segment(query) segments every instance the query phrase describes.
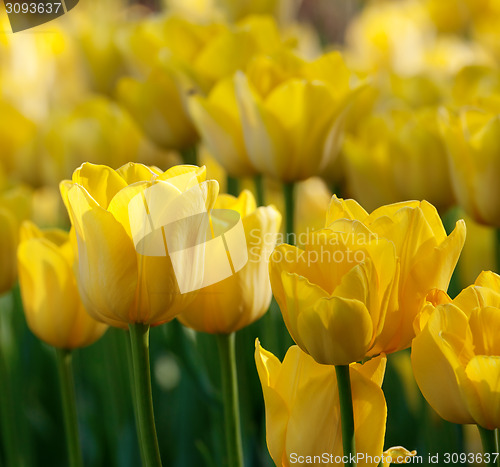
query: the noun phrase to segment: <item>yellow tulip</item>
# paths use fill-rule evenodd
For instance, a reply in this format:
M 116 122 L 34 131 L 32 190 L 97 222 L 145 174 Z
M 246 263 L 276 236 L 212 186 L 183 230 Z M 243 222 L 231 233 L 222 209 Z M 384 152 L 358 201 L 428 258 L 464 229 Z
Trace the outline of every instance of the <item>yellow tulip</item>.
M 46 151 L 41 168 L 47 183 L 55 185 L 65 178 L 70 176 L 74 168 L 86 161 L 118 167 L 129 161 L 140 161 L 148 157 L 158 158 L 166 156 L 155 150 L 137 127 L 129 114 L 114 102 L 104 97 L 94 97 L 85 100 L 69 111 L 55 117 L 51 122 L 45 139 Z
M 195 94 L 188 102 L 191 117 L 205 145 L 209 151 L 231 176 L 235 177 L 252 176 L 258 172 L 252 164 L 245 147 L 242 124 L 239 117 L 238 106 L 235 94 L 235 84 L 233 78 L 227 78 L 216 84 L 207 98 Z
M 185 98 L 189 91 L 189 84 L 180 83 L 173 74 L 168 71 L 157 68 L 151 72 L 144 82 L 131 77 L 124 77 L 119 81 L 117 89 L 118 99 L 130 113 L 148 137 L 162 148 L 183 150 L 190 147 L 196 143 L 198 136 L 187 113 Z
M 401 75 L 407 76 L 417 74 L 423 70 L 425 50 L 433 43 L 435 29 L 426 11 L 423 2 L 403 1 L 393 2 L 373 3 L 362 9 L 361 13 L 351 21 L 346 33 L 346 40 L 349 57 L 356 68 L 369 71 L 380 70 L 391 70 Z
M 248 254 L 248 261 L 244 267 L 226 279 L 200 290 L 196 297 L 178 317 L 183 324 L 198 331 L 221 334 L 227 334 L 237 331 L 259 319 L 268 309 L 271 299 L 271 289 L 268 272 L 268 259 L 275 245 L 281 221 L 281 215 L 273 206 L 261 207 L 257 208 L 254 197 L 249 191 L 244 190 L 238 198 L 228 195 L 220 195 L 215 204 L 215 209 L 227 209 L 237 211 L 241 217 L 244 229 Z
M 85 163 L 73 173 L 72 181 L 61 182 L 61 191 L 76 234 L 78 245 L 77 280 L 85 308 L 93 317 L 113 326 L 125 328 L 131 323 L 159 324 L 173 319 L 194 296 L 190 291 L 203 280 L 203 252 L 195 248 L 206 240 L 206 230 L 202 229 L 202 218 L 198 215 L 212 208 L 218 192 L 218 184 L 214 181 L 205 181 L 205 169 L 192 166 L 176 166 L 163 173 L 158 169 L 130 163 L 115 171 L 109 167 Z M 171 223 L 169 231 L 163 227 Z
M 472 106 L 496 112 L 500 111 L 500 71 L 493 67 L 476 65 L 472 65 L 463 68 L 455 75 L 452 90 L 453 104 L 460 106 Z
M 25 187 L 19 186 L 5 191 L 4 193 L 0 193 L 0 295 L 10 290 L 17 280 L 17 265 L 16 252 L 19 240 L 18 230 L 21 222 L 31 216 L 31 192 Z
M 432 20 L 440 32 L 448 33 L 460 33 L 465 27 L 470 17 L 470 12 L 465 1 L 463 0 L 425 0 L 425 5 Z
M 421 391 L 425 398 L 441 417 L 451 422 L 463 424 L 476 423 L 485 428 L 490 429 L 500 428 L 500 348 L 498 344 L 498 330 L 500 326 L 500 276 L 492 272 L 484 272 L 479 275 L 474 284 L 463 290 L 453 301 L 435 306 L 429 302 L 423 309 L 423 313 L 428 315 L 428 319 L 423 329 L 414 340 L 412 346 L 412 362 L 414 374 Z
M 37 127 L 35 123 L 24 115 L 15 107 L 9 103 L 4 101 L 0 101 L 0 139 L 2 142 L 2 150 L 0 153 L 0 166 L 4 172 L 12 178 L 28 183 L 39 184 L 39 179 L 40 159 L 38 154 L 35 150 L 35 144 L 37 133 Z
M 42 231 L 30 222 L 26 222 L 22 225 L 20 234 L 21 238 L 17 254 L 18 260 L 20 287 L 27 323 L 32 332 L 43 341 L 57 348 L 70 349 L 88 346 L 101 337 L 108 327 L 93 319 L 85 310 L 79 296 L 73 269 L 75 258 L 69 234 L 59 229 Z
M 358 221 L 339 219 L 325 229 L 309 234 L 304 250 L 286 244 L 278 245 L 270 259 L 270 275 L 273 292 L 279 305 L 286 325 L 292 337 L 302 350 L 311 355 L 318 363 L 334 365 L 345 365 L 380 353 L 377 341 L 384 327 L 386 313 L 395 307 L 395 295 L 398 268 L 395 245 L 391 241 L 379 237 Z
M 450 167 L 454 190 L 459 203 L 472 218 L 480 223 L 496 227 L 500 227 L 500 175 L 500 159 L 498 155 L 500 148 L 499 140 L 500 132 L 500 120 L 498 115 L 472 110 L 462 110 L 458 115 L 449 113 L 443 114 L 442 123 L 442 129 L 448 150 Z
M 426 295 L 434 288 L 446 290 L 464 244 L 466 230 L 464 221 L 460 220 L 451 234 L 447 236 L 436 209 L 426 201 L 412 201 L 382 206 L 369 214 L 354 200 L 340 200 L 333 196 L 327 216 L 327 226 L 344 218 L 357 220 L 378 238 L 391 243 L 395 249 L 399 262 L 396 298 L 398 305 L 388 310 L 384 327 L 372 352 L 375 354 L 381 352 L 389 353 L 409 347 L 414 336 L 413 321 L 425 302 Z
M 266 435 L 268 448 L 275 465 L 284 467 L 313 464 L 314 456 L 322 456 L 324 452 L 331 464 L 343 465 L 339 458 L 343 456 L 340 423 L 340 406 L 338 396 L 337 381 L 334 368 L 316 363 L 311 357 L 295 346 L 289 348 L 282 362 L 271 353 L 262 348 L 257 339 L 255 354 L 255 359 L 264 397 L 266 414 Z M 358 453 L 364 455 L 364 459 L 359 459 L 357 466 L 375 466 L 379 463 L 383 447 L 387 409 L 384 396 L 380 387 L 384 377 L 386 357 L 376 357 L 363 365 L 355 364 L 350 366 L 353 403 L 356 448 Z M 375 462 L 369 462 L 368 456 L 380 458 Z
M 347 138 L 344 145 L 344 160 L 348 183 L 354 196 L 362 205 L 371 210 L 383 205 L 409 199 L 426 199 L 443 212 L 454 202 L 451 186 L 446 150 L 437 126 L 436 111 L 424 109 L 416 111 L 393 110 L 382 114 L 375 114 L 367 118 L 360 126 L 358 134 Z M 433 170 L 428 170 L 431 165 Z
M 314 62 L 306 63 L 288 55 L 290 59 L 282 69 L 268 66 L 265 60 L 260 61 L 257 69 L 250 69 L 248 73 L 238 72 L 234 77 L 236 94 L 246 150 L 252 165 L 261 173 L 286 182 L 302 180 L 318 174 L 333 162 L 338 152 L 348 110 L 361 88 L 350 89 L 348 83 L 349 74 L 339 54 L 331 54 Z M 331 69 L 333 65 L 338 66 L 339 74 L 336 80 L 332 77 Z M 260 68 L 265 74 L 257 73 Z

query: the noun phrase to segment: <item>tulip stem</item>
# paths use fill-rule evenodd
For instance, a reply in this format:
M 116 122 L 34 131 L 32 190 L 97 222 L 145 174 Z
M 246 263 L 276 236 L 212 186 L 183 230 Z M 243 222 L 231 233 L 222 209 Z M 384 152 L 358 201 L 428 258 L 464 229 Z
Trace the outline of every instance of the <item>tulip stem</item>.
M 137 428 L 142 461 L 144 467 L 162 466 L 161 462 L 155 424 L 152 398 L 149 353 L 149 333 L 150 325 L 141 323 L 134 323 L 129 325 L 132 355 L 134 388 L 133 388 L 135 412 L 138 425 Z
M 233 196 L 237 197 L 239 194 L 240 190 L 240 186 L 239 179 L 228 175 L 226 180 L 227 184 L 227 188 L 226 189 L 227 193 Z
M 72 467 L 82 467 L 83 465 L 79 436 L 75 390 L 72 366 L 72 354 L 70 350 L 56 348 L 56 354 L 61 394 L 67 446 L 69 458 L 69 465 Z
M 347 456 L 348 462 L 344 463 L 345 467 L 355 467 L 357 462 L 351 462 L 351 455 L 355 457 L 356 455 L 355 444 L 355 433 L 352 396 L 350 378 L 350 369 L 349 365 L 336 365 L 335 368 L 337 379 L 337 383 L 339 395 L 341 421 L 343 448 L 344 456 Z
M 183 150 L 181 154 L 182 155 L 183 163 L 189 165 L 197 165 L 197 153 L 198 153 L 196 145 L 193 146 Z
M 5 460 L 8 467 L 15 467 L 19 465 L 23 465 L 19 447 L 17 431 L 17 417 L 14 409 L 11 374 L 3 348 L 0 347 L 0 403 L 1 429 L 3 437 L 3 445 L 5 452 Z
M 262 174 L 257 174 L 254 178 L 256 197 L 257 206 L 264 206 L 265 204 L 264 179 Z
M 291 245 L 295 245 L 294 237 L 295 215 L 295 204 L 294 202 L 295 182 L 283 183 L 283 191 L 285 204 L 286 238 L 286 243 Z
M 235 349 L 235 333 L 229 334 L 219 334 L 216 336 L 219 350 L 223 397 L 227 456 L 227 464 L 231 467 L 243 467 L 243 459 L 241 433 L 239 405 L 238 398 L 238 388 Z
M 477 425 L 478 430 L 480 435 L 484 454 L 489 453 L 491 455 L 489 465 L 499 465 L 500 461 L 493 456 L 494 453 L 498 452 L 497 445 L 495 430 L 489 430 Z

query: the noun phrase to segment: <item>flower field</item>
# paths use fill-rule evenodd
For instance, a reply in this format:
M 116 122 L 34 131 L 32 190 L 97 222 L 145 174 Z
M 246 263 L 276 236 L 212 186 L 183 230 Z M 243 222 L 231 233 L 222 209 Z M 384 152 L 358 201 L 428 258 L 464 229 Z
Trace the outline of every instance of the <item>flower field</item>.
M 496 0 L 114 0 L 6 1 L 0 7 L 0 416 L 0 467 L 192 467 L 287 467 L 298 465 L 390 466 L 395 464 L 500 466 L 500 2 Z

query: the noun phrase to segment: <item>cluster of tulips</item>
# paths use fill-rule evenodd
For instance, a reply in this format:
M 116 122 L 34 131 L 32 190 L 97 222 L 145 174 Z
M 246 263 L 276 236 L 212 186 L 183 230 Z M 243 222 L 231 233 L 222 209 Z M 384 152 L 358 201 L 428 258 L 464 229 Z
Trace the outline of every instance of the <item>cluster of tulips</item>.
M 389 0 L 368 2 L 340 19 L 335 3 L 321 7 L 345 33 L 341 44 L 324 45 L 332 30 L 297 22 L 300 2 L 285 0 L 245 2 L 237 0 L 165 1 L 163 7 L 80 0 L 78 7 L 43 27 L 46 33 L 9 34 L 1 42 L 0 163 L 0 466 L 17 467 L 40 465 L 187 465 L 305 465 L 384 466 L 407 463 L 459 463 L 500 465 L 500 125 L 500 7 L 495 0 Z M 42 407 L 56 367 L 59 380 L 56 411 L 62 406 L 62 420 Z M 45 454 L 42 446 L 53 434 L 61 445 L 63 426 L 66 440 L 62 455 Z

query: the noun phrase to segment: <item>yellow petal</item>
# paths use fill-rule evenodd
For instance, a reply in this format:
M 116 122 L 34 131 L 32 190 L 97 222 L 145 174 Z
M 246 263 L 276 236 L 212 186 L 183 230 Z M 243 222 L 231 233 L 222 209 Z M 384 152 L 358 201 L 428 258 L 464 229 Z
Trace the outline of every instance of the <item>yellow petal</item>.
M 235 87 L 246 147 L 251 163 L 260 171 L 273 177 L 285 179 L 283 175 L 285 174 L 290 152 L 289 142 L 284 131 L 276 117 L 266 109 L 261 99 L 248 81 L 247 77 L 240 72 L 235 75 Z
M 130 311 L 133 304 L 138 277 L 138 267 L 134 245 L 122 226 L 110 213 L 99 207 L 82 187 L 75 185 L 67 193 L 71 219 L 74 227 L 78 242 L 78 273 L 77 278 L 82 299 L 86 309 L 96 318 L 115 326 L 126 327 L 130 319 Z
M 324 298 L 313 304 L 311 308 L 306 308 L 298 315 L 297 324 L 304 350 L 312 356 L 319 363 L 331 365 L 343 365 L 362 360 L 366 354 L 373 335 L 373 326 L 370 315 L 365 304 L 357 300 L 343 298 L 334 296 L 330 298 Z
M 158 169 L 151 167 L 146 166 L 142 164 L 130 162 L 117 169 L 116 171 L 125 181 L 127 185 L 142 181 L 149 181 L 153 180 L 163 172 Z
M 102 165 L 97 165 L 89 163 L 85 163 L 73 173 L 72 181 L 85 188 L 90 195 L 102 208 L 107 209 L 110 201 L 119 191 L 127 185 L 124 179 L 114 170 L 109 167 Z
M 368 216 L 368 214 L 355 200 L 351 199 L 344 200 L 339 198 L 335 195 L 333 195 L 327 212 L 326 223 L 325 225 L 328 226 L 335 221 L 342 218 L 345 218 L 364 222 Z
M 466 374 L 470 384 L 464 385 L 463 388 L 468 404 L 468 408 L 476 423 L 487 429 L 494 429 L 500 427 L 500 357 L 479 355 L 471 359 L 466 368 Z
M 450 305 L 441 305 L 430 317 L 423 331 L 413 340 L 411 358 L 415 378 L 420 389 L 427 401 L 442 418 L 451 422 L 460 424 L 473 423 L 474 419 L 468 409 L 462 396 L 461 385 L 461 380 L 458 374 L 461 365 L 458 356 L 460 352 L 466 353 L 467 345 L 471 345 L 469 336 L 469 344 L 466 335 L 468 325 L 466 316 L 457 308 Z M 451 347 L 451 342 L 446 342 L 446 336 L 455 336 L 456 348 Z M 447 326 L 454 326 L 452 330 Z

